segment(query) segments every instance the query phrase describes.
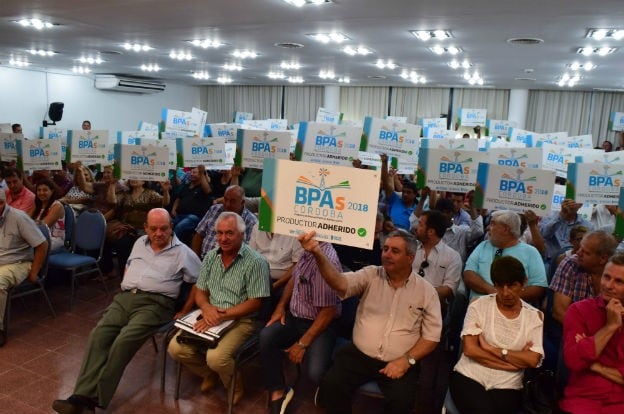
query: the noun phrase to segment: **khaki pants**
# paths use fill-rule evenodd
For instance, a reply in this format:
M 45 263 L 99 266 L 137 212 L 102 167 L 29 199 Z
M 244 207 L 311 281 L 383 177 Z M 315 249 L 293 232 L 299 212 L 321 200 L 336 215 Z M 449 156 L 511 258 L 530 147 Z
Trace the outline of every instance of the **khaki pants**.
M 29 261 L 19 262 L 20 263 L 0 265 L 0 330 L 5 330 L 5 316 L 7 305 L 7 301 L 8 289 L 17 285 L 26 279 L 31 268 L 32 262 Z
M 192 345 L 178 343 L 177 338 L 179 333 L 174 336 L 170 342 L 168 348 L 168 352 L 173 359 L 183 364 L 191 370 L 195 374 L 203 378 L 207 378 L 216 373 L 225 387 L 229 388 L 232 376 L 234 372 L 234 361 L 233 356 L 243 343 L 252 335 L 254 328 L 253 320 L 249 318 L 238 320 L 235 326 L 228 331 L 215 348 L 209 349 L 205 354 Z

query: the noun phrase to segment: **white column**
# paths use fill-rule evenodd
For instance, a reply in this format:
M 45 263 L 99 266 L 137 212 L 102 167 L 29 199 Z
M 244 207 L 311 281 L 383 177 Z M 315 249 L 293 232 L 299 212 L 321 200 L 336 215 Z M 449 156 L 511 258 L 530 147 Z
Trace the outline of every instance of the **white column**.
M 340 91 L 340 87 L 336 85 L 326 85 L 324 88 L 324 100 L 323 107 L 328 110 L 333 111 L 339 111 Z
M 528 107 L 528 99 L 529 91 L 526 89 L 511 89 L 509 97 L 509 111 L 508 120 L 516 122 L 519 129 L 525 129 Z

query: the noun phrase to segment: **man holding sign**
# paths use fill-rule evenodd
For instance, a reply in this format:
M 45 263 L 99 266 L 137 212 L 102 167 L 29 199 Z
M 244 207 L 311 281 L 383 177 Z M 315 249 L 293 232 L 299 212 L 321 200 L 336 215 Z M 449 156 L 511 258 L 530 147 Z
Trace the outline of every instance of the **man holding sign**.
M 384 244 L 382 255 L 382 266 L 368 266 L 356 272 L 339 273 L 322 251 L 313 231 L 300 235 L 299 239 L 304 249 L 313 254 L 323 278 L 338 294 L 341 300 L 352 296 L 362 296 L 358 308 L 353 333 L 353 343 L 348 343 L 337 352 L 333 365 L 323 379 L 317 394 L 317 402 L 328 414 L 351 412 L 351 395 L 361 385 L 372 380 L 376 381 L 385 397 L 387 412 L 398 413 L 409 413 L 413 407 L 415 396 L 414 390 L 418 379 L 418 362 L 434 350 L 440 339 L 442 323 L 438 294 L 432 286 L 411 269 L 416 252 L 417 241 L 410 233 L 399 230 L 390 233 Z M 380 313 L 380 309 L 388 310 Z

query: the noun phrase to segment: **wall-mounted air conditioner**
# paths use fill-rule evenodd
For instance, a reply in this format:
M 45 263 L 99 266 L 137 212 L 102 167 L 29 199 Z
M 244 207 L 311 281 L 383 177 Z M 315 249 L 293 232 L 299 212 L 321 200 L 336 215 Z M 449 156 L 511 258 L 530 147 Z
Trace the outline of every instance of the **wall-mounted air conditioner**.
M 166 85 L 159 81 L 139 78 L 133 78 L 116 75 L 95 75 L 95 88 L 102 90 L 124 92 L 133 93 L 148 94 L 162 92 L 166 89 Z

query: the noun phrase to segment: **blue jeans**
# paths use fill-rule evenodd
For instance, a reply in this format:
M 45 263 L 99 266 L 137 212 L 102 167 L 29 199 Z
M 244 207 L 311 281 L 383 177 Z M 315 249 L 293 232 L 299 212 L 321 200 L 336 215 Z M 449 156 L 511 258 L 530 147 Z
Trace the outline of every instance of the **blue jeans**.
M 299 340 L 312 324 L 313 320 L 298 318 L 287 312 L 285 326 L 278 321 L 267 327 L 263 328 L 260 334 L 260 352 L 263 371 L 264 384 L 267 390 L 274 391 L 285 389 L 285 380 L 282 368 L 283 358 L 287 357 L 284 351 Z M 333 327 L 330 325 L 309 345 L 305 352 L 302 364 L 304 371 L 313 383 L 318 384 L 325 373 L 331 365 L 331 357 L 336 337 Z
M 193 232 L 200 221 L 200 218 L 195 215 L 191 214 L 178 214 L 173 220 L 174 232 L 178 238 L 178 239 L 183 240 L 188 234 Z

